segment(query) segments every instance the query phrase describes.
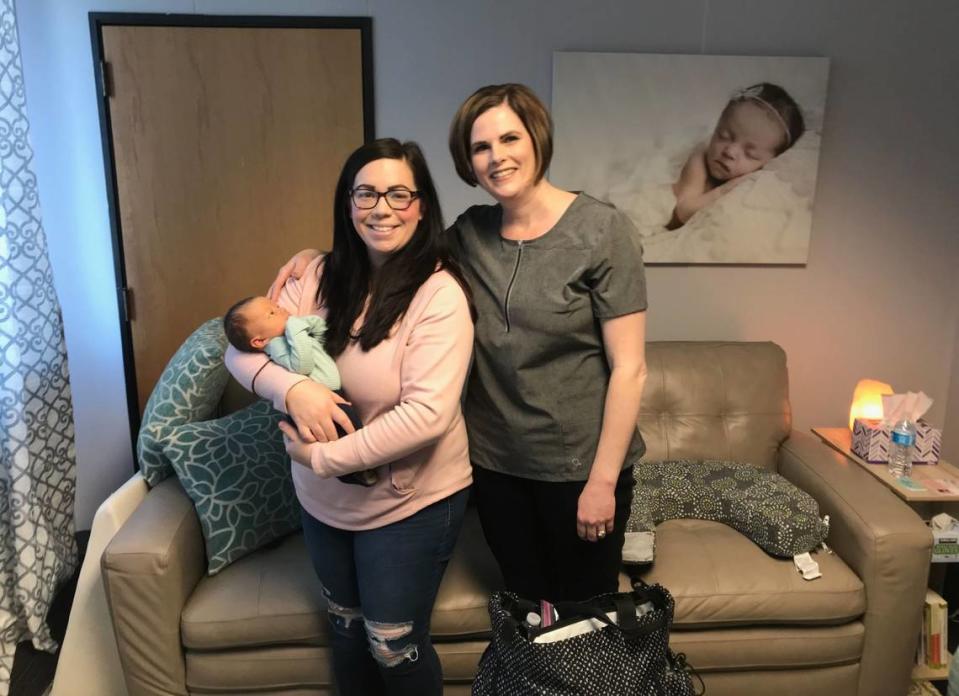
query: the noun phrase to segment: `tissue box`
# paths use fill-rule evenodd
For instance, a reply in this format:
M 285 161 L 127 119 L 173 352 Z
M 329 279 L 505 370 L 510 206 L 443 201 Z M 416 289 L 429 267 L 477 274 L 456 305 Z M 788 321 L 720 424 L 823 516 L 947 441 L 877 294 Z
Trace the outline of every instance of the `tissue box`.
M 931 529 L 933 535 L 934 541 L 932 549 L 932 562 L 959 562 L 959 530 L 954 528 L 945 530 Z
M 890 428 L 882 426 L 881 421 L 869 419 L 856 419 L 854 423 L 851 448 L 853 453 L 871 463 L 888 463 L 888 450 L 890 439 Z M 941 430 L 932 427 L 920 418 L 916 424 L 917 434 L 913 462 L 934 464 L 939 461 L 942 435 Z
M 959 521 L 945 513 L 941 513 L 932 518 L 929 525 L 934 538 L 932 562 L 959 562 Z

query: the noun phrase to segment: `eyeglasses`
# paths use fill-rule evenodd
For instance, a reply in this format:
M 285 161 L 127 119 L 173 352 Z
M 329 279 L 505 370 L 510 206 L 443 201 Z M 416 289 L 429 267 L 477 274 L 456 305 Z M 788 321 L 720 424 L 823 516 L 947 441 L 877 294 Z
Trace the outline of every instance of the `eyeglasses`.
M 375 208 L 378 204 L 381 197 L 386 199 L 388 205 L 392 210 L 401 211 L 408 209 L 419 196 L 419 192 L 401 188 L 388 190 L 382 193 L 366 188 L 358 188 L 350 191 L 350 195 L 354 205 L 359 209 L 367 210 Z

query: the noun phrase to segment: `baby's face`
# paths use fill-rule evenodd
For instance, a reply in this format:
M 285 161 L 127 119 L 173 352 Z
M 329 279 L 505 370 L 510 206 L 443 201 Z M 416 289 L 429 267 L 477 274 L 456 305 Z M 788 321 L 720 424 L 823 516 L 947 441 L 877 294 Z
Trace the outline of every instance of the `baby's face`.
M 706 163 L 710 176 L 719 181 L 724 181 L 756 171 L 776 156 L 777 149 L 782 145 L 785 138 L 782 126 L 776 117 L 763 106 L 751 100 L 736 103 L 726 109 L 718 122 L 705 153 Z
M 280 336 L 284 333 L 285 325 L 290 315 L 287 311 L 265 297 L 255 297 L 247 306 L 244 311 L 246 318 L 248 335 L 258 338 L 269 339 Z

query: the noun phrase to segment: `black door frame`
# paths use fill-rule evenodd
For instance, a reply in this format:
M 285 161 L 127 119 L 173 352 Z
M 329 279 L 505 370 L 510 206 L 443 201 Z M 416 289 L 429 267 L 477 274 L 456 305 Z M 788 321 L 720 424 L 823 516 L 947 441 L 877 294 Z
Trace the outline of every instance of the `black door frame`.
M 138 469 L 136 453 L 136 442 L 141 420 L 133 351 L 132 334 L 127 308 L 126 280 L 115 163 L 109 102 L 109 76 L 105 67 L 102 29 L 108 26 L 156 26 L 177 27 L 358 29 L 361 33 L 363 116 L 364 143 L 374 139 L 374 95 L 371 17 L 260 16 L 256 15 L 212 15 L 88 12 L 99 117 L 108 209 L 110 223 L 126 391 L 128 417 L 134 456 L 134 471 Z

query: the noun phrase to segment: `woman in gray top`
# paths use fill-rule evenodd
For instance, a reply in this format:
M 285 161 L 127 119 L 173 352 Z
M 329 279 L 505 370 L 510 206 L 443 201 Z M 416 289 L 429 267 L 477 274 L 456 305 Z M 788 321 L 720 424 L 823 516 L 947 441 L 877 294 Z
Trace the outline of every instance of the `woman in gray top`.
M 542 103 L 525 85 L 509 84 L 483 87 L 465 101 L 453 119 L 449 145 L 458 174 L 467 184 L 480 186 L 495 199 L 496 205 L 470 207 L 451 228 L 452 244 L 471 285 L 478 314 L 475 330 L 474 365 L 468 382 L 465 409 L 477 504 L 486 538 L 504 574 L 507 588 L 531 599 L 576 600 L 617 589 L 624 530 L 632 494 L 632 465 L 645 451 L 636 424 L 645 377 L 645 283 L 639 235 L 623 213 L 584 194 L 560 190 L 544 177 L 552 156 L 552 121 Z M 303 251 L 280 271 L 280 282 L 311 256 Z
M 632 465 L 645 450 L 636 427 L 645 375 L 645 284 L 639 234 L 623 213 L 588 196 L 558 189 L 544 177 L 552 156 L 552 123 L 546 108 L 525 85 L 507 84 L 483 87 L 465 101 L 452 121 L 449 146 L 459 175 L 467 184 L 480 186 L 497 201 L 495 206 L 474 206 L 461 215 L 451 229 L 454 252 L 462 259 L 478 310 L 473 369 L 468 383 L 465 408 L 477 504 L 486 537 L 503 571 L 508 588 L 531 599 L 576 600 L 617 589 L 624 530 L 632 494 Z

